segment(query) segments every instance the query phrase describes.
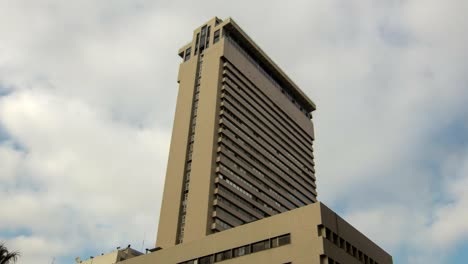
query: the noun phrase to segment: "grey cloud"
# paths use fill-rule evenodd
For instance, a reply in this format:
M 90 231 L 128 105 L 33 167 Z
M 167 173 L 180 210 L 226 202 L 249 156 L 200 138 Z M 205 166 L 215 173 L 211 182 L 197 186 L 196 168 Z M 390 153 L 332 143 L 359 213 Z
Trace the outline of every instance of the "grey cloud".
M 77 2 L 45 1 L 39 4 L 22 1 L 0 3 L 0 83 L 10 91 L 0 97 L 0 126 L 10 138 L 0 141 L 0 184 L 0 195 L 7 197 L 0 202 L 10 213 L 9 217 L 0 219 L 0 226 L 12 229 L 31 228 L 32 236 L 9 238 L 7 242 L 25 252 L 23 263 L 36 263 L 32 259 L 50 261 L 52 255 L 73 256 L 78 255 L 89 241 L 94 241 L 91 249 L 101 252 L 120 244 L 140 243 L 146 232 L 147 246 L 154 241 L 177 89 L 176 79 L 179 60 L 176 53 L 178 48 L 191 39 L 193 29 L 215 15 L 223 18 L 231 15 L 319 106 L 314 118 L 317 138 L 315 145 L 319 198 L 331 206 L 339 208 L 349 221 L 399 258 L 396 263 L 440 263 L 449 255 L 439 250 L 467 238 L 464 188 L 467 177 L 465 146 L 436 144 L 438 137 L 445 136 L 453 123 L 466 122 L 467 77 L 468 31 L 463 12 L 467 8 L 465 1 L 297 1 L 289 3 L 270 1 L 261 3 L 208 1 L 182 3 L 175 1 L 81 1 Z M 46 244 L 54 245 L 54 251 L 43 250 Z M 65 241 L 74 241 L 66 246 L 60 245 Z M 413 237 L 404 236 L 412 231 Z

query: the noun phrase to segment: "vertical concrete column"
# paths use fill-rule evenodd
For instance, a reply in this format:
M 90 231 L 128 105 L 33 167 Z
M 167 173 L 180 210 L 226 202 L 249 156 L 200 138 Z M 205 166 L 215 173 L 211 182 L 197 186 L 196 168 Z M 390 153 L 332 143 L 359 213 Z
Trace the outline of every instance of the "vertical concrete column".
M 192 169 L 189 188 L 184 243 L 202 238 L 211 233 L 211 222 L 212 206 L 214 195 L 214 183 L 217 143 L 218 139 L 220 88 L 221 64 L 220 60 L 223 53 L 223 44 L 220 42 L 215 45 L 211 46 L 204 52 L 203 57 L 200 92 L 199 99 L 197 121 L 195 131 L 195 138 L 193 152 Z
M 193 100 L 197 60 L 194 58 L 180 65 L 179 74 L 179 87 L 174 121 L 167 168 L 161 209 L 158 230 L 156 245 L 165 248 L 176 245 L 178 229 L 179 214 L 181 202 L 183 182 L 187 155 L 187 149 L 190 125 L 191 113 Z

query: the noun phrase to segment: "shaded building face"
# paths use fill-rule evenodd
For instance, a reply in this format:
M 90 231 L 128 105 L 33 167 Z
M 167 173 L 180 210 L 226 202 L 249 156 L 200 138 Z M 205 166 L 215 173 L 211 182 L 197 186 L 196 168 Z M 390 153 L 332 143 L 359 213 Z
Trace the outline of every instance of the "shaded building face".
M 178 79 L 179 89 L 158 233 L 157 244 L 162 248 L 200 239 L 210 234 L 294 209 L 317 201 L 317 197 L 312 144 L 314 136 L 311 112 L 315 110 L 315 105 L 249 37 L 230 19 L 223 21 L 215 18 L 194 31 L 193 40 L 178 51 L 183 60 L 180 66 Z

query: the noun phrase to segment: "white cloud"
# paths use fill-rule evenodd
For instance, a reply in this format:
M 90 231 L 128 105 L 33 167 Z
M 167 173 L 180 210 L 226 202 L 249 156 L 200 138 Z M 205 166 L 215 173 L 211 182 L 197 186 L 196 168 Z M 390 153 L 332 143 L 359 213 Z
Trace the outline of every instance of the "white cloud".
M 436 242 L 443 246 L 456 244 L 453 243 L 464 239 L 468 236 L 468 211 L 465 209 L 468 208 L 468 194 L 466 190 L 468 183 L 468 153 L 466 150 L 455 158 L 454 159 L 458 162 L 454 164 L 452 158 L 446 166 L 450 166 L 452 169 L 447 170 L 450 174 L 445 174 L 446 181 L 444 183 L 445 188 L 444 189 L 447 194 L 446 198 L 449 202 L 439 205 L 434 213 L 434 224 L 431 233 Z
M 468 233 L 468 214 L 466 210 L 468 203 L 468 196 L 465 191 L 468 183 L 468 171 L 466 170 L 468 162 L 468 156 L 466 152 L 454 157 L 448 157 L 444 162 L 443 166 L 451 166 L 448 170 L 436 176 L 443 178 L 439 183 L 442 187 L 438 191 L 444 192 L 443 201 L 433 201 L 429 204 L 420 202 L 428 198 L 434 198 L 437 194 L 428 194 L 422 193 L 416 184 L 411 184 L 412 190 L 416 195 L 415 201 L 407 201 L 406 203 L 386 202 L 368 207 L 355 205 L 358 209 L 351 209 L 349 213 L 345 215 L 348 220 L 373 240 L 387 246 L 391 252 L 405 251 L 410 252 L 405 259 L 398 260 L 407 263 L 442 263 L 454 250 L 457 244 L 466 240 Z M 406 196 L 408 191 L 402 191 L 401 195 Z M 453 167 L 455 159 L 457 166 Z
M 26 260 L 33 257 L 34 253 L 26 246 L 29 240 L 41 237 L 41 239 L 68 242 L 69 246 L 64 250 L 42 252 L 45 257 L 51 254 L 75 254 L 91 240 L 97 249 L 106 245 L 142 240 L 147 228 L 154 231 L 160 203 L 153 202 L 160 200 L 162 189 L 165 158 L 168 148 L 168 131 L 155 128 L 135 128 L 125 123 L 115 122 L 106 114 L 77 100 L 49 94 L 45 91 L 30 90 L 18 92 L 3 98 L 0 102 L 0 118 L 2 124 L 12 136 L 13 140 L 22 146 L 24 150 L 14 150 L 11 143 L 2 145 L 2 153 L 12 153 L 3 162 L 12 165 L 0 167 L 0 174 L 11 182 L 13 177 L 19 186 L 11 184 L 1 191 L 0 195 L 4 198 L 0 202 L 4 214 L 0 219 L 0 225 L 7 230 L 20 231 L 25 229 L 32 233 L 32 237 L 26 237 L 16 244 L 16 237 L 11 244 L 20 246 Z
M 213 16 L 225 17 L 232 16 L 246 31 L 317 103 L 318 109 L 314 116 L 317 140 L 315 145 L 319 198 L 334 208 L 339 208 L 349 221 L 399 258 L 400 263 L 440 263 L 449 255 L 442 250 L 467 238 L 466 192 L 467 166 L 466 145 L 445 143 L 452 136 L 450 126 L 468 121 L 465 104 L 467 97 L 468 25 L 465 20 L 466 1 L 297 1 L 286 4 L 280 1 L 269 1 L 268 5 L 248 3 L 249 9 L 237 2 L 208 1 L 181 3 L 172 1 L 93 1 L 65 2 L 52 0 L 39 3 L 20 1 L 4 1 L 0 3 L 0 85 L 12 89 L 11 93 L 0 97 L 0 131 L 8 132 L 9 138 L 0 138 L 0 197 L 0 206 L 6 214 L 0 218 L 0 234 L 26 232 L 31 234 L 4 237 L 10 247 L 23 251 L 22 263 L 48 263 L 53 256 L 75 256 L 84 250 L 105 251 L 120 244 L 139 243 L 146 236 L 147 246 L 154 241 L 177 89 L 176 79 L 179 60 L 176 54 L 178 48 L 191 39 L 193 29 Z M 51 245 L 52 249 L 44 251 L 44 245 Z
M 19 248 L 23 249 L 23 252 L 28 252 L 27 254 L 23 253 L 19 256 L 18 262 L 23 263 L 50 263 L 54 260 L 54 256 L 58 256 L 64 253 L 61 252 L 70 252 L 70 243 L 63 243 L 63 241 L 54 241 L 47 239 L 43 237 L 32 237 L 18 236 L 11 240 L 8 246 L 10 250 L 10 248 Z

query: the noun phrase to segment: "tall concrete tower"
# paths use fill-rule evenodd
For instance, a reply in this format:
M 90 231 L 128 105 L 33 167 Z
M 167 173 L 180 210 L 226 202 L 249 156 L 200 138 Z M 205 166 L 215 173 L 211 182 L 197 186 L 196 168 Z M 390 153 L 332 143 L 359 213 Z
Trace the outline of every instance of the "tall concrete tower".
M 221 20 L 215 17 L 194 31 L 192 41 L 179 50 L 181 61 L 178 78 L 179 88 L 157 239 L 157 245 L 163 248 L 200 239 L 208 235 L 281 213 L 316 202 L 317 198 L 313 151 L 314 131 L 311 112 L 315 110 L 315 105 L 299 88 L 251 39 L 232 19 Z

